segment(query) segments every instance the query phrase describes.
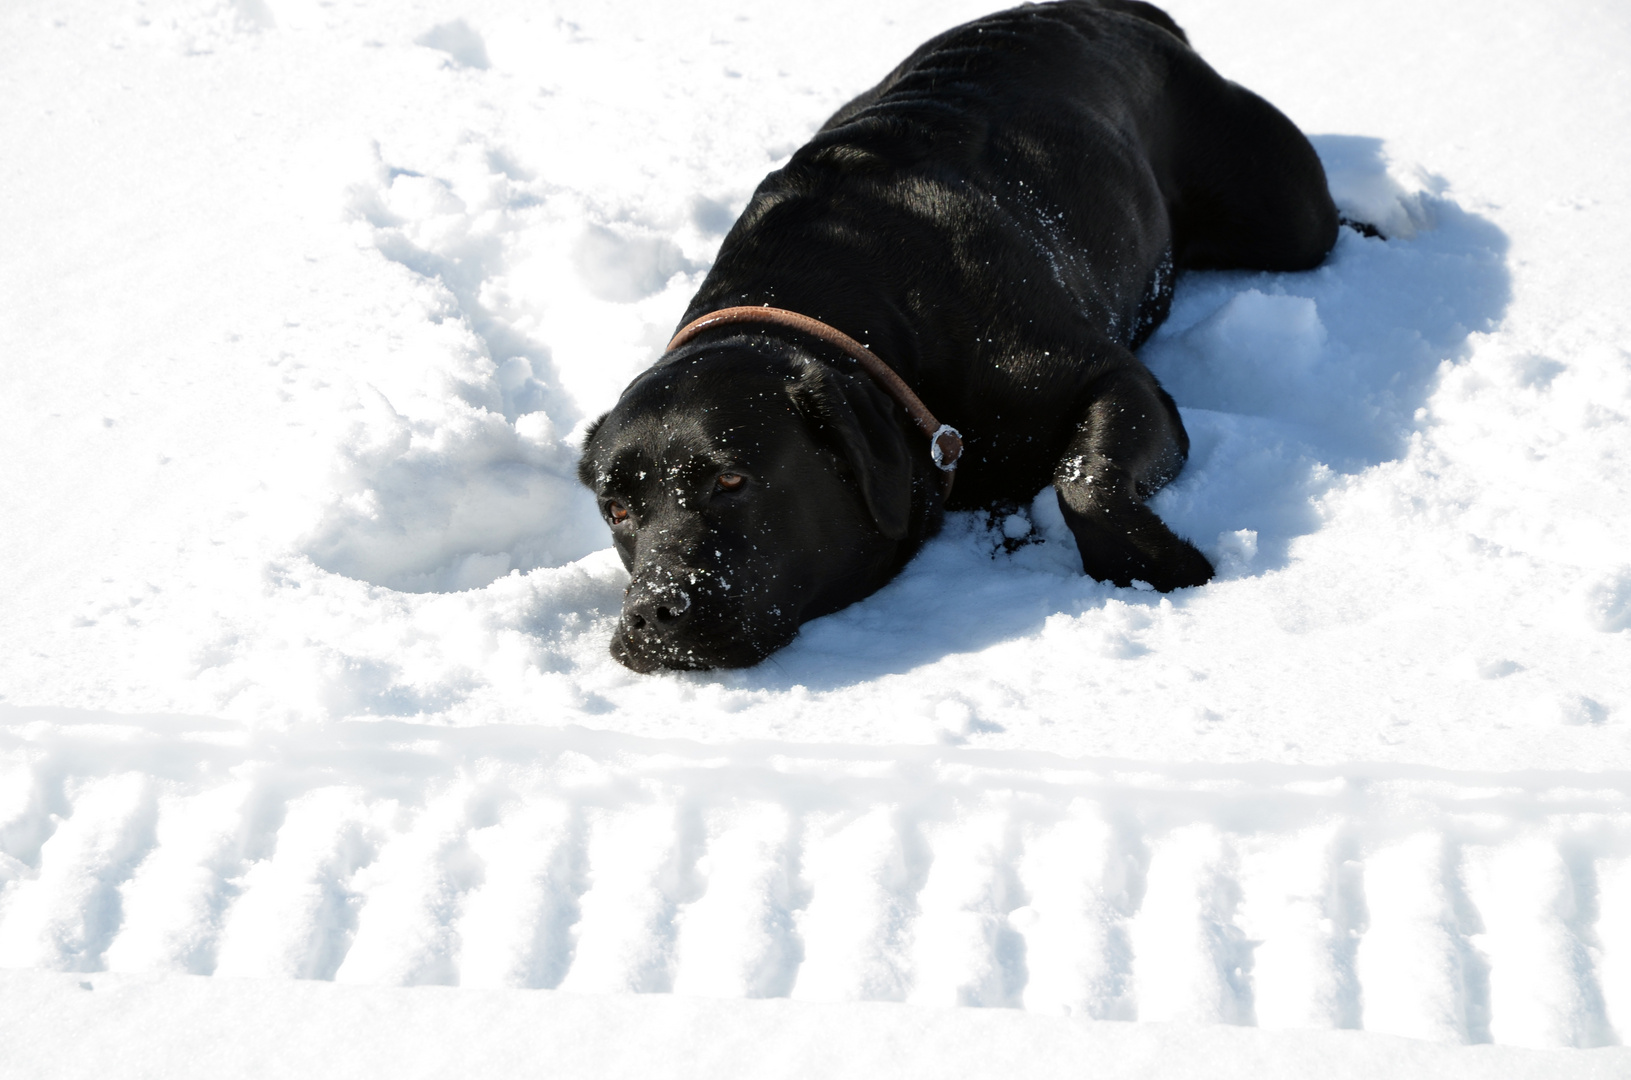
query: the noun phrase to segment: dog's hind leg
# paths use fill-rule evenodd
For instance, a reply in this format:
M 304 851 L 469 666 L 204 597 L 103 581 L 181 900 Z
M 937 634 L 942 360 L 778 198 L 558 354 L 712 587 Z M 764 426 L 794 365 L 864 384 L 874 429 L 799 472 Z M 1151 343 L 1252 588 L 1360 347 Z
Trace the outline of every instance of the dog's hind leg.
M 1100 0 L 1099 6 L 1109 10 L 1137 17 L 1160 27 L 1186 44 L 1190 42 L 1184 30 L 1163 10 L 1142 0 Z
M 1213 576 L 1214 569 L 1202 553 L 1172 532 L 1144 502 L 1178 474 L 1187 456 L 1188 440 L 1173 400 L 1129 353 L 1124 364 L 1100 376 L 1088 390 L 1089 402 L 1056 466 L 1053 479 L 1060 509 L 1077 542 L 1085 573 L 1124 587 L 1139 579 L 1162 591 L 1203 584 Z
M 1164 144 L 1156 152 L 1157 172 L 1172 224 L 1175 256 L 1179 269 L 1234 268 L 1285 271 L 1307 270 L 1318 265 L 1336 242 L 1339 216 L 1329 193 L 1323 166 L 1309 142 L 1288 118 L 1255 93 L 1225 80 L 1191 53 L 1172 66 Z

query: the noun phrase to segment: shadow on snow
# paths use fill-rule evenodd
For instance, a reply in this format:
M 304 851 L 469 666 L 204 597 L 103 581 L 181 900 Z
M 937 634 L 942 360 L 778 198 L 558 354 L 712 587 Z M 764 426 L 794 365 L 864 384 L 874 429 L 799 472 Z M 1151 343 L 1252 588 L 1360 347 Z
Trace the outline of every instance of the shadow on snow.
M 1287 565 L 1291 541 L 1320 527 L 1316 501 L 1333 483 L 1404 455 L 1443 365 L 1466 357 L 1472 335 L 1496 328 L 1511 297 L 1504 232 L 1445 197 L 1445 180 L 1389 165 L 1380 139 L 1352 136 L 1314 136 L 1339 207 L 1347 217 L 1376 224 L 1386 240 L 1344 228 L 1328 261 L 1309 273 L 1196 272 L 1180 279 L 1171 316 L 1140 354 L 1179 403 L 1192 443 L 1188 467 L 1152 504 L 1170 525 L 1208 553 L 1224 580 L 1258 575 Z M 1077 615 L 1118 601 L 1136 626 L 1161 600 L 1158 594 L 1113 588 L 1084 577 L 1071 539 L 1047 489 L 1029 509 L 1032 542 L 1009 552 L 1000 521 L 979 513 L 949 514 L 945 529 L 888 587 L 861 603 L 807 625 L 793 644 L 749 672 L 707 675 L 748 686 L 829 689 L 906 671 L 950 655 L 1034 634 L 1051 614 Z M 1143 648 L 1125 638 L 1106 647 L 1134 656 Z

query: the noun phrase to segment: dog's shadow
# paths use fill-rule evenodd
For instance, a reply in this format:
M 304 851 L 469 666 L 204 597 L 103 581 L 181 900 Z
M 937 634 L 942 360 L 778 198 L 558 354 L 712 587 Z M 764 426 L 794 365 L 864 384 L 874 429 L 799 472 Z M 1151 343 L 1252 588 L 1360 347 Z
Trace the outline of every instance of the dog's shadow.
M 1375 226 L 1380 238 L 1345 228 L 1326 264 L 1308 273 L 1207 272 L 1181 278 L 1170 318 L 1140 354 L 1179 403 L 1193 444 L 1187 469 L 1153 504 L 1164 519 L 1213 558 L 1221 579 L 1255 577 L 1287 565 L 1291 541 L 1320 527 L 1315 501 L 1333 483 L 1404 455 L 1443 365 L 1466 357 L 1473 335 L 1498 326 L 1510 298 L 1506 235 L 1495 225 L 1455 204 L 1444 180 L 1388 161 L 1381 139 L 1326 134 L 1313 137 L 1339 208 L 1347 218 Z M 807 625 L 793 644 L 753 670 L 716 676 L 746 686 L 831 689 L 915 668 L 940 658 L 1035 634 L 1050 616 L 1108 608 L 1103 649 L 1130 656 L 1143 648 L 1116 627 L 1160 599 L 1156 594 L 1115 588 L 1086 579 L 1049 490 L 1013 523 L 967 513 L 948 516 L 946 528 L 893 583 L 867 600 Z

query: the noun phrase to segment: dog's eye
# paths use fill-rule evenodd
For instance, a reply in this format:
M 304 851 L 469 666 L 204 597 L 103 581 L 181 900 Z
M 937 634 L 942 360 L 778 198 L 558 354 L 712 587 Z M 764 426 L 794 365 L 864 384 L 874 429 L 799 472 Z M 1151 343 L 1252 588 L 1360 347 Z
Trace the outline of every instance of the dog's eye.
M 621 524 L 629 518 L 629 511 L 619 500 L 611 499 L 605 505 L 605 514 L 612 524 Z
M 745 481 L 745 477 L 740 474 L 732 473 L 723 473 L 716 479 L 716 486 L 722 491 L 734 491 L 740 489 Z

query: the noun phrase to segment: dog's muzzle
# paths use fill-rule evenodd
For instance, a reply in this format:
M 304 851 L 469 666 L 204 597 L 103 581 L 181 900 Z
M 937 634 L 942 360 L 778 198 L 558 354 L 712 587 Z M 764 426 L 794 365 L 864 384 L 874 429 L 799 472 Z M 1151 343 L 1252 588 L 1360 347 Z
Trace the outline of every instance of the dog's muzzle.
M 712 666 L 686 642 L 684 632 L 692 623 L 696 608 L 691 591 L 682 584 L 674 582 L 635 581 L 624 596 L 621 623 L 613 639 L 612 651 L 615 658 L 635 671 L 647 672 L 659 667 L 698 669 Z
M 675 584 L 631 586 L 623 601 L 623 622 L 630 632 L 666 637 L 676 633 L 687 622 L 692 610 L 692 598 L 685 589 Z

